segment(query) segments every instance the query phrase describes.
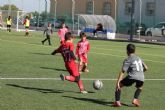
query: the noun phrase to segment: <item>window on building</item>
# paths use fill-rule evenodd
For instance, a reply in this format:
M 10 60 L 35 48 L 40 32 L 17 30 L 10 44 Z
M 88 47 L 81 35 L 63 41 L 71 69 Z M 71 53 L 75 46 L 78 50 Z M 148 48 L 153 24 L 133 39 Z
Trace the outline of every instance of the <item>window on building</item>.
M 87 14 L 93 14 L 93 0 L 88 0 L 87 5 L 87 10 L 86 8 Z
M 148 2 L 146 5 L 146 15 L 150 16 L 154 16 L 155 14 L 155 3 L 153 2 Z
M 111 13 L 111 6 L 110 2 L 106 0 L 103 5 L 103 14 L 106 15 L 110 15 Z
M 125 5 L 125 14 L 127 15 L 131 15 L 132 3 L 133 2 L 126 2 Z

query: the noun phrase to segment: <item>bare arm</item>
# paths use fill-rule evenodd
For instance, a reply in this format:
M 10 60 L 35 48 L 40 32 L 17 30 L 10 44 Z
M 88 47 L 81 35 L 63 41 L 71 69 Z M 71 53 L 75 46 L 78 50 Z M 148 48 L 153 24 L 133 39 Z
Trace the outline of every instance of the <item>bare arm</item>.
M 143 62 L 142 64 L 144 69 L 144 72 L 148 70 L 148 69 L 147 65 Z
M 119 74 L 117 81 L 116 88 L 118 90 L 120 90 L 121 89 L 120 82 L 123 78 L 124 74 L 124 72 L 122 70 Z

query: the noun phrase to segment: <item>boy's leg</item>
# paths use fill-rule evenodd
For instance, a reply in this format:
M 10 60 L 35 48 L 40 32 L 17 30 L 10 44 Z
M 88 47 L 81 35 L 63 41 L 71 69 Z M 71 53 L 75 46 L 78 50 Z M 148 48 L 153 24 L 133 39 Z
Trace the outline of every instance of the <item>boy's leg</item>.
M 83 62 L 81 56 L 79 56 L 79 65 L 78 66 L 79 72 L 82 72 L 83 66 Z
M 25 35 L 25 36 L 29 36 L 29 27 L 25 27 L 25 32 L 26 30 Z
M 82 71 L 85 72 L 89 72 L 89 71 L 87 67 L 88 58 L 87 60 L 87 54 L 83 54 L 85 55 L 82 55 L 82 59 L 81 57 L 83 65 Z
M 50 36 L 47 36 L 48 41 L 49 45 L 51 45 Z
M 79 78 L 80 79 L 76 80 L 76 82 L 80 90 L 80 91 L 84 91 L 84 88 L 82 80 Z M 79 75 L 78 77 L 80 77 Z
M 45 41 L 49 39 L 47 38 L 46 38 L 42 41 L 43 45 Z
M 89 72 L 89 70 L 87 66 L 89 64 L 85 63 L 84 62 L 83 71 L 85 72 Z
M 87 91 L 84 92 L 84 88 L 82 80 L 80 78 L 80 74 L 78 70 L 78 68 L 75 62 L 73 62 L 68 66 L 69 68 L 68 69 L 71 75 L 75 77 L 75 81 L 73 82 L 76 82 L 80 90 L 81 93 L 83 91 L 85 94 L 86 92 Z
M 116 87 L 115 96 L 115 102 L 113 104 L 114 107 L 120 107 L 121 105 L 120 98 L 121 94 L 121 90 L 118 90 Z M 120 88 L 124 87 L 123 86 L 120 82 Z
M 139 98 L 141 91 L 142 93 L 143 82 L 141 81 L 136 81 L 136 88 L 137 88 L 134 94 L 134 98 L 132 102 L 134 105 L 138 107 L 139 105 L 140 107 L 140 103 Z
M 134 99 L 139 99 L 140 93 L 142 92 L 142 88 L 137 88 L 134 95 Z
M 9 29 L 8 24 L 7 26 L 7 32 Z
M 124 78 L 124 79 L 120 81 L 120 88 L 125 87 L 123 86 L 127 86 L 127 87 L 132 85 L 134 82 L 134 80 L 130 79 L 127 77 Z M 120 99 L 121 94 L 121 90 L 118 90 L 116 87 L 115 96 L 115 101 L 114 106 L 116 107 L 120 107 L 121 106 Z
M 11 25 L 9 25 L 9 32 L 11 32 Z
M 75 82 L 75 77 L 70 75 L 71 76 L 64 76 L 64 80 L 67 80 L 71 82 Z
M 115 96 L 115 101 L 120 101 L 121 91 L 122 90 L 118 90 L 116 87 Z M 124 87 L 123 86 L 122 82 L 121 84 L 120 82 L 120 88 Z

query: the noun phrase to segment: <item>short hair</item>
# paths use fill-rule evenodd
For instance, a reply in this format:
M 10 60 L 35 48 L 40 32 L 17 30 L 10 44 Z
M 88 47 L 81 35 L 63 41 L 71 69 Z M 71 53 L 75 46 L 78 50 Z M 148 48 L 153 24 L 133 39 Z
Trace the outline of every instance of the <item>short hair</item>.
M 65 41 L 69 40 L 74 37 L 72 36 L 71 32 L 67 32 L 65 35 Z
M 136 48 L 134 44 L 128 44 L 127 47 L 127 52 L 131 54 L 131 53 L 135 53 L 135 50 Z
M 26 15 L 26 19 L 29 19 L 28 15 L 27 17 Z
M 81 32 L 80 34 L 80 38 L 83 38 L 81 37 L 86 36 L 85 32 Z

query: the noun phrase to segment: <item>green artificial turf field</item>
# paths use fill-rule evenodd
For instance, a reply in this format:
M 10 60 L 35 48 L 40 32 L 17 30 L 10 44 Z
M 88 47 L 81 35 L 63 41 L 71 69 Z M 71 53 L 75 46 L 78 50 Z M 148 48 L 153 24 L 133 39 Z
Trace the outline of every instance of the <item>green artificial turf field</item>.
M 63 60 L 60 55 L 52 56 L 50 54 L 59 44 L 59 40 L 55 34 L 53 35 L 52 40 L 52 46 L 48 46 L 46 42 L 45 46 L 40 43 L 44 38 L 41 32 L 32 32 L 30 37 L 25 37 L 23 32 L 14 32 L 9 33 L 5 31 L 0 30 L 0 97 L 0 110 L 110 110 L 114 109 L 125 110 L 132 110 L 136 109 L 147 110 L 164 110 L 165 106 L 165 87 L 165 46 L 152 45 L 144 44 L 140 44 L 136 43 L 137 49 L 137 54 L 145 61 L 149 68 L 149 70 L 145 74 L 147 80 L 145 82 L 143 91 L 140 98 L 141 102 L 141 107 L 139 108 L 133 107 L 131 103 L 135 89 L 135 87 L 133 86 L 129 88 L 123 88 L 121 100 L 124 104 L 121 108 L 116 108 L 112 107 L 112 103 L 114 100 L 115 80 L 110 79 L 116 79 L 121 68 L 123 60 L 127 57 L 126 55 L 125 48 L 128 43 L 121 42 L 103 41 L 89 40 L 91 45 L 91 50 L 88 56 L 89 58 L 89 67 L 90 73 L 82 73 L 82 77 L 90 80 L 84 80 L 84 85 L 86 89 L 90 93 L 86 94 L 80 94 L 78 88 L 76 84 L 65 81 L 55 80 L 49 79 L 45 80 L 37 79 L 30 79 L 33 78 L 59 78 L 59 75 L 62 73 L 66 75 L 68 74 L 64 66 Z M 104 87 L 98 91 L 94 90 L 92 86 L 92 80 L 89 79 L 108 79 L 103 81 Z M 5 79 L 7 78 L 26 78 L 24 79 Z M 75 45 L 79 39 L 74 40 Z

